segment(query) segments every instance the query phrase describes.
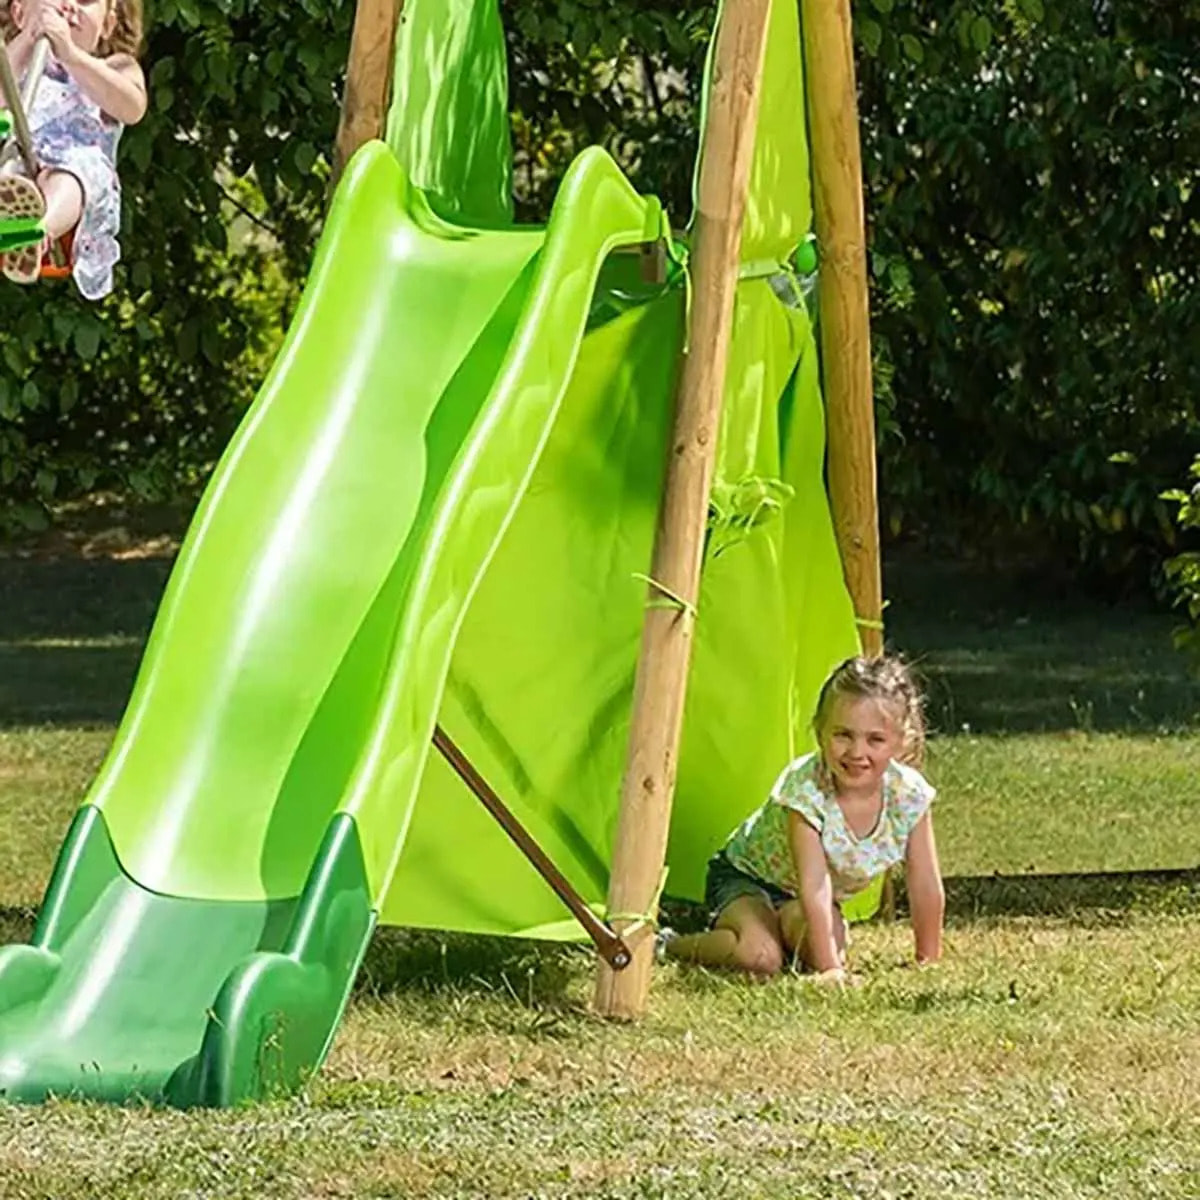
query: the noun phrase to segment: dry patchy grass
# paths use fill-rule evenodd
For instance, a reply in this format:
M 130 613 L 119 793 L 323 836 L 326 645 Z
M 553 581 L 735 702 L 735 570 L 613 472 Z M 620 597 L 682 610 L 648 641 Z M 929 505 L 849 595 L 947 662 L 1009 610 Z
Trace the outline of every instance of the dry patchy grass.
M 1200 1026 L 1200 954 L 1192 938 L 1196 908 L 1175 902 L 1165 911 L 1127 911 L 1119 923 L 1090 917 L 1043 926 L 1021 917 L 955 925 L 948 962 L 934 972 L 901 969 L 908 932 L 899 926 L 863 929 L 856 949 L 867 983 L 837 996 L 790 976 L 765 985 L 673 966 L 658 974 L 653 1015 L 640 1027 L 603 1024 L 586 1012 L 592 962 L 583 952 L 389 933 L 380 939 L 326 1069 L 303 1099 L 233 1112 L 188 1114 L 57 1105 L 40 1110 L 0 1109 L 0 1190 L 5 1197 L 208 1197 L 593 1196 L 1076 1197 L 1194 1197 L 1200 1184 Z

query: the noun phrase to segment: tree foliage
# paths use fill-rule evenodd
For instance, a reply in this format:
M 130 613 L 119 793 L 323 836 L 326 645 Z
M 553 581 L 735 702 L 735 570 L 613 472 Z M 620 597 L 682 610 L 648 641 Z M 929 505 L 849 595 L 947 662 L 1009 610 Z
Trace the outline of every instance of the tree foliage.
M 509 39 L 519 213 L 538 220 L 546 216 L 559 179 L 574 156 L 588 145 L 601 144 L 611 151 L 640 190 L 660 196 L 679 225 L 687 219 L 697 136 L 697 118 L 703 65 L 716 8 L 709 0 L 683 0 L 673 4 L 626 0 L 501 0 Z
M 945 539 L 954 546 L 1031 544 L 1070 561 L 1127 565 L 1144 547 L 1168 555 L 1178 535 L 1162 492 L 1182 477 L 1200 442 L 1197 272 L 1200 268 L 1200 77 L 1200 0 L 1065 0 L 1053 6 L 1038 0 L 855 0 L 884 512 L 889 529 Z M 0 290 L 4 372 L 0 379 L 0 522 L 40 520 L 47 500 L 103 484 L 161 496 L 201 481 L 260 379 L 302 281 L 319 222 L 353 8 L 351 0 L 302 0 L 280 7 L 239 0 L 156 0 L 149 9 L 151 114 L 123 145 L 127 224 L 118 296 L 91 308 L 66 289 Z M 519 214 L 544 217 L 565 167 L 585 144 L 606 144 L 642 190 L 660 195 L 678 225 L 689 213 L 701 71 L 716 4 L 702 0 L 500 0 L 509 38 Z
M 159 500 L 194 491 L 219 453 L 263 374 L 310 253 L 327 175 L 322 156 L 337 122 L 337 82 L 344 67 L 352 5 L 310 1 L 282 6 L 239 0 L 158 0 L 148 6 L 147 72 L 151 106 L 144 123 L 125 132 L 120 163 L 124 188 L 123 255 L 115 294 L 100 305 L 89 305 L 70 284 L 0 289 L 0 527 L 44 525 L 50 503 L 98 487 Z
M 894 534 L 913 529 L 958 548 L 1030 546 L 1073 561 L 1126 567 L 1147 547 L 1159 554 L 1176 536 L 1160 494 L 1200 443 L 1198 322 L 1200 109 L 1188 99 L 1199 92 L 1200 5 L 1080 0 L 1049 7 L 1040 0 L 1007 0 L 1002 4 L 856 0 L 855 9 L 885 521 Z M 527 212 L 543 213 L 564 166 L 586 141 L 608 144 L 641 188 L 659 193 L 677 219 L 688 214 L 698 86 L 713 4 L 598 6 L 575 0 L 514 3 L 513 56 L 519 67 L 515 106 Z M 583 13 L 588 24 L 573 42 L 573 23 Z
M 1194 334 L 1200 315 L 1199 111 L 1193 100 L 1200 86 L 1200 5 L 1011 2 L 991 20 L 963 5 L 870 2 L 879 17 L 859 24 L 877 350 L 890 368 L 894 385 L 884 398 L 895 437 L 885 448 L 885 504 L 892 523 L 941 528 L 965 544 L 983 529 L 1022 541 L 1023 533 L 1084 559 L 1125 566 L 1143 545 L 1170 545 L 1175 535 L 1159 492 L 1181 474 L 1200 439 L 1200 359 Z M 946 529 L 947 512 L 965 518 Z
M 1200 550 L 1191 549 L 1174 557 L 1166 563 L 1166 573 L 1175 593 L 1177 604 L 1187 617 L 1187 624 L 1176 632 L 1176 645 L 1189 653 L 1196 666 L 1200 669 Z M 1174 489 L 1163 494 L 1164 499 L 1177 505 L 1177 517 L 1180 527 L 1186 531 L 1200 531 L 1200 455 L 1196 456 L 1190 471 L 1191 489 Z

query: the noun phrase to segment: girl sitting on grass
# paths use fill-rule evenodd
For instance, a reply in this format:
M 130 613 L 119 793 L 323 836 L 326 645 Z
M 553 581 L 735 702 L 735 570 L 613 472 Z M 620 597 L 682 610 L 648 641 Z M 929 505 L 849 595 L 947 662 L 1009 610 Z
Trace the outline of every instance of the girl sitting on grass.
M 814 723 L 819 749 L 792 762 L 778 779 L 767 801 L 745 820 L 708 864 L 706 902 L 713 915 L 709 931 L 682 937 L 664 929 L 661 944 L 667 958 L 772 976 L 792 957 L 822 980 L 838 984 L 846 981 L 846 923 L 839 905 L 893 865 L 905 862 L 917 963 L 934 963 L 942 954 L 944 896 L 930 808 L 935 791 L 918 770 L 904 763 L 920 760 L 925 738 L 921 696 L 905 665 L 895 658 L 851 658 L 836 668 L 821 688 Z

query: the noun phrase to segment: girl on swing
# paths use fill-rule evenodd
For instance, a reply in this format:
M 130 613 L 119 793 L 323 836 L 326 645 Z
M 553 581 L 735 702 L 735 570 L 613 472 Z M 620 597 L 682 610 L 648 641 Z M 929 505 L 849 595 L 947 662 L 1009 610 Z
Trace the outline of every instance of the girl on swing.
M 37 42 L 45 36 L 51 50 L 32 110 L 27 116 L 41 170 L 34 181 L 13 169 L 0 176 L 0 218 L 41 217 L 46 237 L 43 242 L 0 255 L 3 274 L 15 283 L 36 283 L 48 248 L 73 233 L 73 276 L 82 295 L 95 301 L 113 290 L 113 268 L 119 258 L 120 185 L 115 166 L 117 145 L 124 126 L 139 123 L 148 108 L 145 78 L 136 58 L 142 38 L 142 0 L 0 0 L 0 18 L 8 40 L 5 49 L 18 80 L 30 65 Z

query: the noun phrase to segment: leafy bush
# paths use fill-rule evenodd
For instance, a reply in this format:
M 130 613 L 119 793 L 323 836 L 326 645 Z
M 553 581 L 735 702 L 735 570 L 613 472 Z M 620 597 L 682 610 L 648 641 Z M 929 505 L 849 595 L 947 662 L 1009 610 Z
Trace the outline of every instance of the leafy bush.
M 1181 477 L 1200 445 L 1197 273 L 1200 269 L 1200 108 L 1191 101 L 1200 89 L 1200 0 L 1148 5 L 1142 0 L 1002 0 L 855 0 L 885 526 L 941 540 L 957 550 L 1030 545 L 1049 559 L 1127 570 L 1148 550 L 1157 561 L 1175 551 L 1176 530 L 1162 493 Z M 266 366 L 303 279 L 321 213 L 354 5 L 338 0 L 263 5 L 244 0 L 154 0 L 148 8 L 151 114 L 123 145 L 127 258 L 115 298 L 93 308 L 66 289 L 0 289 L 0 525 L 43 521 L 46 502 L 105 485 L 157 498 L 193 492 L 224 444 Z M 703 0 L 500 0 L 509 38 L 519 215 L 544 218 L 565 166 L 586 144 L 606 144 L 642 190 L 659 194 L 677 223 L 689 214 L 700 78 L 715 3 Z
M 893 534 L 914 531 L 958 550 L 1031 548 L 1048 558 L 1128 571 L 1140 557 L 1160 559 L 1176 536 L 1160 492 L 1179 477 L 1200 441 L 1197 271 L 1200 259 L 1195 163 L 1200 160 L 1200 110 L 1189 100 L 1200 85 L 1194 46 L 1200 43 L 1200 4 L 1146 5 L 1139 0 L 973 3 L 962 0 L 856 0 L 855 14 L 867 201 L 884 519 Z M 713 4 L 596 4 L 583 0 L 509 1 L 519 173 L 525 212 L 542 216 L 565 164 L 588 141 L 608 144 L 638 185 L 660 195 L 677 221 L 688 213 L 699 79 Z
M 509 44 L 518 211 L 525 219 L 544 220 L 562 174 L 578 152 L 593 143 L 607 147 L 640 190 L 660 196 L 677 226 L 690 214 L 691 179 L 697 143 L 697 120 L 704 59 L 717 8 L 710 0 L 683 0 L 669 4 L 662 0 L 544 0 L 501 0 Z
M 125 195 L 122 263 L 115 294 L 100 305 L 87 304 L 70 285 L 0 286 L 0 528 L 42 526 L 50 503 L 100 487 L 156 500 L 193 495 L 230 435 L 273 354 L 312 247 L 328 174 L 318 149 L 330 142 L 338 117 L 337 81 L 344 67 L 352 6 L 328 2 L 273 6 L 242 0 L 159 0 L 148 5 L 148 41 L 145 56 L 151 108 L 143 124 L 127 132 L 120 153 Z
M 1200 112 L 1190 100 L 1200 83 L 1194 48 L 1200 38 L 1200 4 L 1146 5 L 1135 0 L 1009 3 L 991 21 L 966 5 L 873 3 L 858 6 L 888 13 L 859 21 L 876 351 L 893 371 L 895 439 L 884 443 L 883 503 L 893 529 L 914 526 L 963 547 L 1035 542 L 1048 554 L 1125 568 L 1143 548 L 1168 549 L 1174 534 L 1160 491 L 1181 475 L 1200 440 L 1200 362 L 1194 332 L 1200 322 L 1200 245 L 1195 166 L 1200 159 Z
M 1188 550 L 1168 561 L 1166 565 L 1166 573 L 1176 593 L 1178 605 L 1185 612 L 1189 623 L 1176 632 L 1177 646 L 1191 654 L 1198 667 L 1200 667 L 1200 550 Z M 1178 503 L 1177 520 L 1183 530 L 1200 530 L 1200 454 L 1191 466 L 1192 485 L 1190 491 L 1179 489 L 1164 493 L 1164 499 Z

